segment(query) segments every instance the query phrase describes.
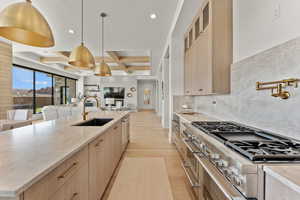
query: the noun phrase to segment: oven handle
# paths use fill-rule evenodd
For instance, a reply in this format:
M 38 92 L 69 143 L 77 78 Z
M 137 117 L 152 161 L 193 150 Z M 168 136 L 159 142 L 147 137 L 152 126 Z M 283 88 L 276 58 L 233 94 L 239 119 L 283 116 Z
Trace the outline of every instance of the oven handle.
M 196 187 L 200 187 L 200 185 L 199 184 L 194 182 L 193 179 L 188 171 L 190 167 L 191 166 L 188 166 L 182 162 L 181 164 L 187 177 L 188 177 L 189 183 L 190 181 L 191 186 L 195 188 Z
M 191 153 L 200 153 L 201 151 L 197 148 L 193 148 L 189 141 L 184 139 L 182 140 L 183 142 L 187 147 Z
M 219 188 L 229 200 L 246 200 L 246 199 L 234 186 L 230 184 L 226 178 L 222 175 L 208 159 L 202 156 L 195 155 L 196 158 L 201 165 L 211 178 L 216 184 Z

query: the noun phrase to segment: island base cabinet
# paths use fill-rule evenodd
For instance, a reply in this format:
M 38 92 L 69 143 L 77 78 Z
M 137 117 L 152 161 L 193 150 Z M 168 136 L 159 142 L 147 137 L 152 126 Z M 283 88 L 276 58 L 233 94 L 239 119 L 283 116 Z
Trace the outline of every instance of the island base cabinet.
M 81 150 L 69 158 L 37 182 L 24 192 L 22 194 L 18 200 L 99 200 L 101 199 L 108 184 L 111 179 L 124 151 L 122 140 L 123 127 L 120 120 L 105 132 L 91 142 Z
M 100 200 L 120 160 L 123 151 L 122 144 L 122 127 L 121 123 L 117 123 L 109 130 L 105 134 L 100 136 L 93 142 L 89 144 L 89 200 Z
M 105 166 L 107 162 L 105 154 L 110 150 L 105 148 L 109 146 L 105 144 L 110 142 L 107 133 L 105 135 L 101 136 L 89 145 L 89 196 L 89 200 L 99 200 L 102 196 L 104 192 L 107 183 L 109 179 L 108 174 L 113 173 Z
M 299 200 L 300 198 L 300 193 L 297 192 L 281 182 L 277 179 L 267 174 L 266 175 L 265 179 L 266 177 L 265 196 L 265 200 Z
M 26 200 L 57 200 L 64 199 L 62 200 L 71 199 L 75 200 L 78 199 L 88 199 L 88 148 L 85 148 L 67 160 L 39 181 L 24 192 L 23 199 Z
M 59 191 L 49 198 L 49 200 L 84 200 L 89 198 L 88 189 L 88 166 L 87 164 L 83 166 L 81 170 L 80 170 L 63 185 L 59 190 Z

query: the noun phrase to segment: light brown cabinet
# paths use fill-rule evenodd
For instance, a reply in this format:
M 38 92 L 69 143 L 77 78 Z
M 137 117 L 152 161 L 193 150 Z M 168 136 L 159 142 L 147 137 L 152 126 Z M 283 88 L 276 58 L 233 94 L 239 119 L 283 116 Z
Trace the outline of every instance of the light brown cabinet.
M 89 183 L 90 187 L 89 188 L 90 200 L 96 200 L 100 199 L 106 187 L 107 182 L 106 181 L 107 177 L 105 176 L 110 173 L 112 173 L 110 171 L 106 172 L 107 168 L 105 166 L 106 158 L 105 154 L 107 153 L 105 147 L 106 147 L 105 143 L 108 142 L 107 137 L 109 137 L 108 133 L 105 134 L 99 137 L 93 142 L 89 145 Z
M 296 191 L 292 188 L 279 180 L 268 174 L 266 174 L 265 178 L 266 182 L 265 189 L 265 200 L 298 200 L 300 197 L 300 193 Z
M 123 148 L 122 141 L 122 124 L 120 120 L 108 130 L 70 158 L 65 161 L 60 165 L 39 181 L 33 185 L 23 193 L 23 200 L 100 200 L 118 164 L 125 149 Z
M 120 121 L 104 134 L 97 138 L 96 140 L 89 144 L 89 193 L 90 195 L 89 200 L 100 200 L 111 177 L 112 177 L 114 170 L 117 166 L 123 152 L 122 143 L 122 126 Z
M 82 150 L 67 160 L 62 164 L 38 182 L 32 186 L 26 191 L 24 193 L 24 200 L 37 200 L 46 199 L 53 200 L 77 199 L 88 199 L 88 149 L 87 147 Z
M 203 95 L 229 93 L 230 91 L 230 70 L 232 62 L 232 0 L 207 0 L 202 5 L 185 35 L 184 39 L 185 47 L 185 56 L 184 60 L 185 68 L 185 87 L 185 95 Z

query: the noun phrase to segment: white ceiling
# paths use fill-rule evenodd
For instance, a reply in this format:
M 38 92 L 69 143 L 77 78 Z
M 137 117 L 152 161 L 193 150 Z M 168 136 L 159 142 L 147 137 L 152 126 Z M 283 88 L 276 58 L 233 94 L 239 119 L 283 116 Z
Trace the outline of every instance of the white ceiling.
M 133 50 L 137 52 L 149 51 L 152 57 L 152 68 L 157 67 L 160 58 L 162 54 L 164 45 L 174 16 L 178 0 L 84 0 L 85 43 L 95 56 L 100 54 L 100 12 L 106 12 L 108 16 L 105 23 L 105 50 L 111 50 L 115 51 L 122 50 Z M 76 46 L 80 44 L 81 14 L 81 0 L 32 0 L 34 6 L 38 8 L 47 19 L 53 31 L 56 43 L 55 48 L 46 49 L 30 47 L 14 43 L 14 51 L 30 51 L 42 54 L 46 54 L 53 51 L 70 51 Z M 1 10 L 9 4 L 16 2 L 20 2 L 23 0 L 1 0 L 0 10 Z M 158 19 L 151 20 L 149 16 L 152 13 L 156 13 Z M 76 31 L 73 35 L 68 32 L 69 28 Z

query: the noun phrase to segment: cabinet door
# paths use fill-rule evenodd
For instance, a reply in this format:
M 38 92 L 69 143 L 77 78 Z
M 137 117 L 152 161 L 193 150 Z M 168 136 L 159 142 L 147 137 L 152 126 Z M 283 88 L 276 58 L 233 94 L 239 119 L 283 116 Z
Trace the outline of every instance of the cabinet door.
M 265 200 L 299 200 L 300 196 L 300 193 L 297 192 L 287 185 L 283 183 L 277 179 L 273 177 L 268 174 L 266 174 L 265 181 L 266 179 L 265 192 Z
M 210 45 L 209 34 L 208 32 L 203 32 L 200 36 L 195 42 L 195 52 L 194 56 L 195 62 L 193 73 L 193 90 L 195 95 L 203 95 L 210 94 L 212 91 L 212 58 Z
M 88 165 L 87 163 L 79 169 L 78 170 L 59 190 L 48 199 L 50 200 L 85 200 L 89 198 L 88 189 L 89 189 L 88 178 Z
M 185 62 L 184 71 L 185 75 L 184 73 L 184 81 L 185 95 L 192 95 L 192 74 L 191 57 L 191 52 L 189 48 L 185 54 L 184 62 Z
M 104 162 L 105 170 L 105 180 L 106 184 L 108 183 L 113 173 L 114 169 L 113 163 L 114 161 L 114 143 L 113 139 L 114 137 L 113 130 L 109 130 L 106 135 L 106 141 L 104 142 L 105 156 L 105 164 Z
M 105 189 L 106 185 L 106 181 L 105 168 L 106 170 L 105 164 L 106 160 L 105 153 L 105 146 L 106 138 L 104 134 L 103 136 L 101 136 L 89 145 L 89 152 L 90 156 L 89 161 L 89 186 L 90 200 L 96 200 L 100 199 Z
M 114 146 L 115 150 L 114 153 L 115 161 L 115 165 L 113 166 L 117 167 L 117 165 L 121 157 L 122 151 L 122 128 L 121 123 L 118 123 L 114 128 L 114 139 L 115 143 Z

